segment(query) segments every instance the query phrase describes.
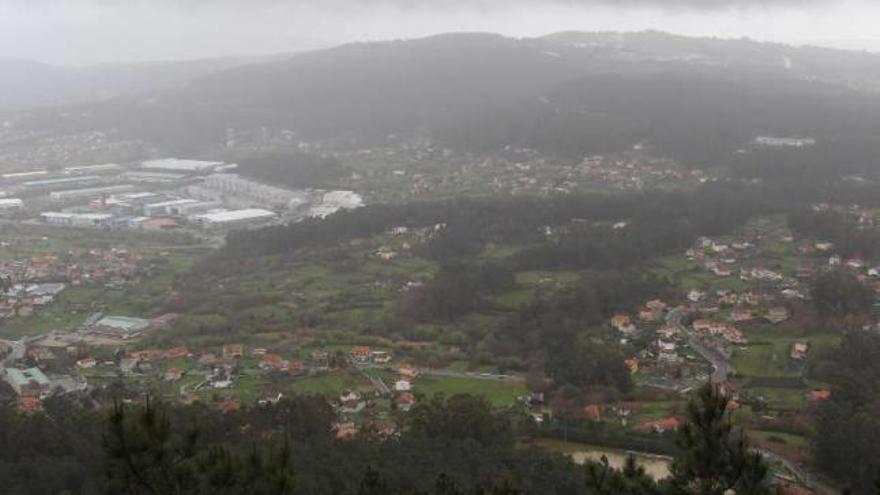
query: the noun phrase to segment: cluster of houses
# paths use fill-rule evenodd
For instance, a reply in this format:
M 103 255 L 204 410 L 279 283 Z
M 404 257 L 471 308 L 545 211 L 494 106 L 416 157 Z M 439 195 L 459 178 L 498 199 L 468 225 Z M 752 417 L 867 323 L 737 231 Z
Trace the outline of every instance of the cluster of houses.
M 54 302 L 60 293 L 70 286 L 81 286 L 102 285 L 110 287 L 119 287 L 129 283 L 142 271 L 141 256 L 125 248 L 113 248 L 109 249 L 95 249 L 76 253 L 72 252 L 62 257 L 54 255 L 38 255 L 23 259 L 0 260 L 0 277 L 7 283 L 0 295 L 0 318 L 21 317 L 31 316 L 42 307 Z
M 446 224 L 440 223 L 430 227 L 414 229 L 406 226 L 396 226 L 390 229 L 386 232 L 387 238 L 387 242 L 376 249 L 373 253 L 374 257 L 383 261 L 390 261 L 404 254 L 411 253 L 415 246 L 423 243 L 431 238 L 445 228 Z
M 722 243 L 706 237 L 700 237 L 694 246 L 685 251 L 686 258 L 690 261 L 700 263 L 702 268 L 720 278 L 731 277 L 737 277 L 741 280 L 757 282 L 765 287 L 774 287 L 779 289 L 785 297 L 792 299 L 805 297 L 800 288 L 800 279 L 811 278 L 816 268 L 809 262 L 803 262 L 794 277 L 787 276 L 778 270 L 769 268 L 765 260 L 757 256 L 755 243 L 745 240 L 740 240 L 727 243 Z M 793 242 L 793 238 L 789 236 L 783 236 L 781 240 L 788 243 Z
M 219 348 L 194 350 L 183 346 L 161 349 L 150 348 L 124 352 L 120 346 L 91 345 L 84 340 L 74 342 L 61 338 L 69 335 L 52 335 L 28 343 L 21 357 L 14 359 L 16 363 L 35 362 L 38 367 L 23 369 L 11 367 L 4 371 L 2 379 L 10 383 L 15 391 L 25 398 L 23 408 L 40 406 L 31 397 L 44 398 L 55 386 L 46 373 L 47 369 L 59 373 L 71 373 L 79 385 L 97 384 L 104 378 L 126 377 L 127 389 L 145 391 L 162 383 L 173 385 L 180 383 L 180 400 L 194 400 L 196 392 L 212 390 L 226 398 L 216 406 L 228 412 L 241 408 L 234 394 L 224 393 L 239 387 L 241 376 L 257 373 L 277 379 L 293 379 L 323 372 L 340 366 L 353 365 L 371 379 L 376 397 L 389 397 L 397 410 L 406 412 L 417 402 L 412 391 L 420 373 L 416 367 L 408 363 L 401 363 L 391 368 L 392 353 L 367 346 L 356 346 L 346 353 L 331 353 L 321 350 L 312 352 L 302 360 L 288 358 L 264 348 L 257 347 L 249 349 L 239 343 L 228 343 Z M 360 392 L 347 390 L 342 392 L 336 405 L 342 416 L 360 413 L 371 401 Z M 395 380 L 387 386 L 374 370 L 395 370 Z M 262 404 L 279 401 L 282 395 L 276 390 L 258 401 Z M 105 317 L 97 321 L 119 319 L 123 317 Z M 182 381 L 187 376 L 196 376 L 195 380 Z
M 584 180 L 622 190 L 640 190 L 647 186 L 656 186 L 666 184 L 682 185 L 690 181 L 695 184 L 706 180 L 705 172 L 697 170 L 689 170 L 670 160 L 647 158 L 636 155 L 631 156 L 609 157 L 598 155 L 593 155 L 585 158 L 575 170 L 579 179 Z
M 420 374 L 419 369 L 406 361 L 398 364 L 395 370 L 396 374 L 392 387 L 388 387 L 383 383 L 378 385 L 380 392 L 393 393 L 395 396 L 393 400 L 398 410 L 407 411 L 415 404 L 415 396 L 411 393 L 415 386 L 415 382 Z M 368 346 L 356 346 L 350 351 L 349 356 L 350 361 L 357 366 L 376 364 L 380 365 L 389 364 L 392 360 L 391 352 L 376 350 Z M 388 390 L 381 389 L 386 386 Z
M 367 429 L 384 438 L 398 433 L 396 422 L 381 418 L 385 415 L 380 413 L 377 418 L 367 419 L 357 416 L 365 410 L 374 406 L 373 398 L 390 397 L 391 408 L 406 414 L 416 403 L 416 398 L 413 392 L 416 380 L 420 374 L 419 369 L 407 362 L 401 362 L 395 367 L 388 368 L 395 372 L 394 382 L 390 388 L 380 376 L 369 373 L 377 368 L 382 369 L 393 360 L 391 352 L 376 350 L 369 346 L 356 346 L 347 353 L 348 361 L 363 371 L 374 387 L 371 392 L 359 391 L 348 389 L 342 390 L 334 404 L 341 420 L 333 426 L 338 439 L 348 439 Z
M 624 401 L 605 404 L 591 403 L 579 408 L 575 415 L 587 421 L 598 423 L 616 423 L 624 427 L 631 427 L 638 431 L 660 434 L 668 433 L 677 431 L 683 423 L 679 417 L 675 416 L 646 417 L 638 418 L 642 412 L 642 404 L 638 402 L 631 402 Z M 539 423 L 543 422 L 543 417 L 536 416 L 535 420 Z
M 122 285 L 137 275 L 142 257 L 140 253 L 125 247 L 115 247 L 107 249 L 96 248 L 84 251 L 71 251 L 62 256 L 54 255 L 37 255 L 24 259 L 0 260 L 0 271 L 14 283 L 24 283 L 30 281 L 53 281 L 64 282 L 74 286 L 101 284 Z
M 508 147 L 489 156 L 462 155 L 429 143 L 411 144 L 407 143 L 356 150 L 342 150 L 342 155 L 349 155 L 360 161 L 384 158 L 400 162 L 412 163 L 413 167 L 384 171 L 371 171 L 365 174 L 354 173 L 350 180 L 353 187 L 393 187 L 394 194 L 416 197 L 432 193 L 440 195 L 463 190 L 486 190 L 497 193 L 516 194 L 540 194 L 567 193 L 583 190 L 585 186 L 598 186 L 623 190 L 640 190 L 647 187 L 685 187 L 707 181 L 709 177 L 702 171 L 688 169 L 669 159 L 651 157 L 645 154 L 642 146 L 637 146 L 631 151 L 607 156 L 599 155 L 588 156 L 576 163 L 556 160 L 535 149 L 523 147 Z M 430 167 L 435 160 L 442 160 L 444 167 Z M 448 163 L 456 163 L 458 167 L 449 167 Z
M 65 289 L 66 285 L 62 283 L 22 283 L 13 285 L 3 292 L 0 301 L 0 318 L 25 317 L 33 315 L 39 308 L 52 303 L 59 294 Z
M 748 343 L 748 341 L 739 329 L 727 322 L 703 319 L 697 319 L 692 324 L 692 329 L 699 335 L 705 337 L 712 337 L 721 339 L 729 344 L 738 345 L 743 345 Z
M 791 318 L 791 311 L 784 305 L 771 305 L 773 298 L 753 290 L 742 291 L 722 290 L 710 292 L 693 289 L 686 293 L 684 303 L 673 309 L 704 346 L 717 350 L 723 355 L 729 355 L 731 346 L 747 345 L 748 340 L 738 325 L 761 322 L 779 324 Z M 624 364 L 632 374 L 642 370 L 641 377 L 653 379 L 650 384 L 678 389 L 686 388 L 689 381 L 699 376 L 699 370 L 691 370 L 685 349 L 688 345 L 687 335 L 682 335 L 679 321 L 667 321 L 670 309 L 668 303 L 658 299 L 648 301 L 633 315 L 617 313 L 610 320 L 611 327 L 618 331 L 626 341 L 637 339 L 645 344 L 644 348 L 635 355 L 625 360 Z
M 701 370 L 691 367 L 684 351 L 687 345 L 686 339 L 674 321 L 666 321 L 671 309 L 667 303 L 657 298 L 646 302 L 637 312 L 635 316 L 620 313 L 611 317 L 611 326 L 623 335 L 624 340 L 642 342 L 644 347 L 640 351 L 624 360 L 624 364 L 629 371 L 634 374 L 638 372 L 641 380 L 650 385 L 679 390 L 691 387 L 693 381 L 702 380 Z M 682 311 L 681 306 L 674 311 Z

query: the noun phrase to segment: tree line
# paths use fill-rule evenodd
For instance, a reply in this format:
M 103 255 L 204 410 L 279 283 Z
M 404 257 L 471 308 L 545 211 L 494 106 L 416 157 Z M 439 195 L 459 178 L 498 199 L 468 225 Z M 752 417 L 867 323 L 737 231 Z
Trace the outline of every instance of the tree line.
M 6 408 L 0 409 L 0 472 L 5 492 L 13 495 L 129 493 L 133 495 L 257 494 L 261 495 L 326 494 L 378 495 L 529 494 L 611 495 L 718 494 L 733 488 L 738 494 L 759 495 L 775 493 L 769 472 L 760 455 L 751 451 L 742 431 L 730 422 L 726 399 L 717 388 L 707 386 L 694 397 L 688 409 L 688 421 L 678 434 L 670 478 L 654 481 L 631 459 L 621 471 L 602 461 L 579 466 L 566 456 L 519 444 L 529 419 L 513 410 L 493 410 L 484 399 L 466 395 L 427 397 L 398 421 L 399 433 L 388 437 L 367 429 L 351 440 L 337 440 L 330 427 L 335 416 L 324 400 L 314 397 L 291 397 L 272 405 L 223 414 L 201 405 L 171 406 L 149 401 L 136 405 L 117 404 L 108 411 L 92 411 L 58 398 L 49 401 L 45 412 L 23 416 Z

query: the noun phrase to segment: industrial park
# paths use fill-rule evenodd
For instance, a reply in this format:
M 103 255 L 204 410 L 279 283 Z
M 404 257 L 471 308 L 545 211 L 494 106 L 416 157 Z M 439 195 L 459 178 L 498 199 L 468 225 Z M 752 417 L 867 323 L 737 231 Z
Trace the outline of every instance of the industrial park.
M 287 189 L 254 181 L 235 173 L 237 165 L 214 161 L 166 158 L 125 165 L 103 164 L 13 172 L 0 175 L 0 216 L 8 220 L 59 226 L 108 229 L 133 229 L 159 231 L 182 229 L 205 231 L 224 231 L 259 227 L 275 223 L 284 223 L 310 217 L 323 217 L 341 209 L 355 208 L 364 204 L 361 196 L 351 191 L 332 191 L 309 189 Z

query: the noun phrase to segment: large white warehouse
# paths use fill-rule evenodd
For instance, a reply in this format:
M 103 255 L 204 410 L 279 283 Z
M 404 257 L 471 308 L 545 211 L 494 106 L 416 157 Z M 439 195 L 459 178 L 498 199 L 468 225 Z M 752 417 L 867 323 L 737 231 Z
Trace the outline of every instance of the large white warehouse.
M 253 209 L 231 210 L 197 215 L 192 218 L 207 228 L 224 228 L 247 225 L 256 224 L 275 219 L 277 215 L 273 212 L 268 210 L 255 208 Z

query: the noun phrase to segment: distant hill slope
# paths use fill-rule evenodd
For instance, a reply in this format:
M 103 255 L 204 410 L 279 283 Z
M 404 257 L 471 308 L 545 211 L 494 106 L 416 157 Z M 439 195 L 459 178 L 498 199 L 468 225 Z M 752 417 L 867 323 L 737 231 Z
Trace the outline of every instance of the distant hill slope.
M 193 152 L 223 141 L 227 128 L 284 127 L 312 139 L 351 137 L 378 140 L 390 134 L 427 136 L 460 149 L 487 151 L 508 145 L 529 146 L 572 157 L 619 149 L 641 142 L 657 145 L 664 152 L 698 165 L 712 165 L 758 134 L 805 135 L 821 138 L 880 136 L 880 101 L 871 84 L 880 66 L 880 56 L 741 41 L 696 39 L 649 32 L 627 35 L 600 33 L 563 33 L 536 39 L 513 39 L 491 34 L 452 34 L 405 41 L 352 44 L 212 73 L 198 78 L 184 88 L 92 105 L 73 120 L 38 119 L 40 125 L 65 125 L 65 129 L 114 127 L 177 152 Z
M 776 43 L 758 42 L 746 39 L 693 38 L 654 31 L 629 33 L 564 32 L 551 34 L 540 39 L 551 43 L 578 49 L 591 49 L 606 52 L 609 56 L 636 61 L 712 66 L 729 70 L 739 70 L 762 71 L 813 80 L 840 83 L 855 89 L 880 90 L 880 54 L 863 51 L 851 51 L 811 46 L 794 46 Z
M 0 59 L 0 110 L 21 109 L 38 106 L 58 105 L 106 99 L 164 89 L 179 88 L 198 78 L 214 72 L 223 71 L 249 63 L 267 62 L 278 57 L 231 57 L 173 62 L 157 62 L 126 64 L 106 64 L 82 67 L 72 67 L 58 66 L 25 60 Z

